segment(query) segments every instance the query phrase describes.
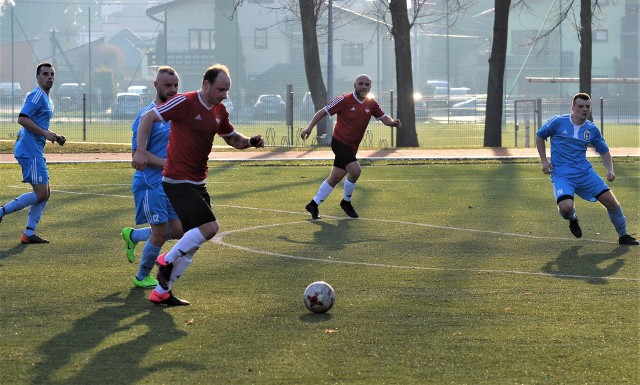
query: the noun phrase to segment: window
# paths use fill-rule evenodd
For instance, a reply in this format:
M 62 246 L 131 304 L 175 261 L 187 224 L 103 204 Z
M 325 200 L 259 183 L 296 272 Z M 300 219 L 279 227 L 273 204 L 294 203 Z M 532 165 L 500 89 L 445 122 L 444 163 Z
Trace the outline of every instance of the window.
M 214 30 L 202 29 L 193 29 L 189 31 L 189 48 L 191 51 L 210 50 L 215 49 L 215 42 L 214 38 L 215 32 Z
M 254 32 L 254 48 L 259 49 L 264 49 L 268 48 L 268 40 L 267 29 L 256 29 Z
M 604 29 L 597 29 L 593 31 L 593 42 L 607 42 L 608 40 L 608 30 Z
M 341 55 L 342 59 L 342 66 L 362 66 L 364 61 L 363 57 L 364 45 L 360 43 L 359 44 L 351 43 L 343 43 Z

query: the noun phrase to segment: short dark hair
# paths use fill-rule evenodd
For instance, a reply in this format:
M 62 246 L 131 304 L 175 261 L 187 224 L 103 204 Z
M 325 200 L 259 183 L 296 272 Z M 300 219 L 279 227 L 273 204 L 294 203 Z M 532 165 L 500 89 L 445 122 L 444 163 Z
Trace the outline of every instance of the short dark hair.
M 40 73 L 40 69 L 43 67 L 48 67 L 53 68 L 53 65 L 51 63 L 47 62 L 41 62 L 37 67 L 36 71 L 36 75 L 37 77 Z
M 178 75 L 176 70 L 173 67 L 169 66 L 162 66 L 158 68 L 157 74 L 168 73 L 166 74 L 173 75 Z
M 579 99 L 588 101 L 591 100 L 590 96 L 586 93 L 578 93 L 573 96 L 572 104 L 575 105 L 576 100 Z
M 219 73 L 223 72 L 228 76 L 230 77 L 229 71 L 228 67 L 222 64 L 217 63 L 209 67 L 204 74 L 203 78 L 203 82 L 205 80 L 209 82 L 209 84 L 213 84 L 215 81 Z

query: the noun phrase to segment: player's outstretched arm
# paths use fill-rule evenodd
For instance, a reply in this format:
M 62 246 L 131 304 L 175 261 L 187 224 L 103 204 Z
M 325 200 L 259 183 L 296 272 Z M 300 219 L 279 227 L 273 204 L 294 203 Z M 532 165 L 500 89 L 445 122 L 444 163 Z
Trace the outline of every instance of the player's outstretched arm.
M 546 144 L 544 139 L 536 135 L 535 139 L 535 143 L 542 165 L 542 172 L 547 175 L 551 173 L 552 166 L 548 160 L 546 154 Z
M 326 110 L 323 108 L 316 112 L 306 128 L 302 131 L 300 135 L 303 140 L 307 139 L 310 135 L 313 129 L 327 114 Z
M 616 177 L 613 168 L 613 162 L 612 158 L 611 153 L 607 151 L 607 152 L 601 154 L 601 159 L 603 164 L 607 170 L 607 181 L 612 182 L 614 181 Z
M 382 122 L 382 123 L 388 126 L 400 128 L 402 127 L 402 125 L 399 119 L 394 119 L 388 115 L 379 120 Z
M 245 149 L 251 147 L 255 147 L 257 148 L 264 147 L 264 141 L 260 135 L 256 135 L 249 138 L 242 134 L 236 132 L 230 136 L 223 137 L 227 144 L 237 149 Z

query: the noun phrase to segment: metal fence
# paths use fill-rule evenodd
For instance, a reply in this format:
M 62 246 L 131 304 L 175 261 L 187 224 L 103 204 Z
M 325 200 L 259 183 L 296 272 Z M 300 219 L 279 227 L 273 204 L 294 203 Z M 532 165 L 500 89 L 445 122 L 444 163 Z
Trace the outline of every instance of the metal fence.
M 262 134 L 268 146 L 294 146 L 298 147 L 324 145 L 329 143 L 328 138 L 313 137 L 304 141 L 299 136 L 300 131 L 305 128 L 315 111 L 308 92 L 294 92 L 287 95 L 283 92 L 265 95 L 254 94 L 230 95 L 229 100 L 225 101 L 236 129 L 246 135 Z M 71 141 L 131 143 L 131 126 L 138 112 L 149 100 L 134 101 L 129 105 L 118 104 L 114 98 L 83 94 L 75 98 L 52 96 L 55 106 L 51 129 L 66 136 Z M 466 95 L 461 97 L 425 98 L 416 98 L 416 130 L 420 147 L 427 148 L 479 148 L 483 146 L 486 99 L 485 95 Z M 504 104 L 503 138 L 502 147 L 518 147 L 531 146 L 533 137 L 539 125 L 554 115 L 571 112 L 571 98 L 558 99 L 535 99 L 538 103 L 521 103 L 510 101 Z M 593 104 L 593 119 L 603 132 L 610 147 L 640 147 L 640 117 L 638 100 L 614 99 L 594 99 Z M 360 148 L 394 148 L 397 142 L 396 131 L 372 119 Z M 16 121 L 23 102 L 0 99 L 0 139 L 9 140 L 14 139 L 19 127 Z M 375 97 L 388 114 L 395 116 L 396 99 L 393 92 L 383 92 Z M 291 111 L 292 120 L 287 120 L 287 111 Z M 518 105 L 518 113 L 516 117 L 514 105 Z

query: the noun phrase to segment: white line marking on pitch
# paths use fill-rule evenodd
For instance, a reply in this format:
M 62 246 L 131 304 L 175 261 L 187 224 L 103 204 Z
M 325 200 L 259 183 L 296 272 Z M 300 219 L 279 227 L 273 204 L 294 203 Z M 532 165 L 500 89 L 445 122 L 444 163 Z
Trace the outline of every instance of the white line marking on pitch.
M 256 226 L 220 232 L 210 241 L 224 246 L 244 251 L 271 256 L 275 256 L 298 260 L 304 260 L 327 263 L 398 269 L 440 271 L 454 271 L 482 273 L 490 273 L 524 275 L 562 278 L 619 280 L 624 281 L 640 281 L 640 278 L 612 277 L 602 277 L 562 274 L 556 274 L 537 272 L 530 272 L 511 270 L 474 269 L 456 268 L 439 268 L 416 266 L 390 265 L 389 264 L 333 260 L 298 256 L 276 253 L 249 248 L 224 242 L 223 238 L 227 235 L 240 232 L 272 227 L 310 223 L 309 220 L 298 221 Z M 441 229 L 461 231 L 544 240 L 572 240 L 571 238 L 553 237 L 546 237 L 523 234 L 501 232 L 497 231 L 463 228 L 397 220 L 369 219 L 361 217 L 357 220 L 366 221 L 392 223 L 410 226 L 417 226 Z M 260 211 L 265 211 L 308 216 L 308 214 L 297 211 L 292 211 L 233 205 L 216 205 L 214 206 Z M 55 192 L 82 195 L 91 195 L 105 197 L 132 198 L 127 196 L 111 194 L 85 193 L 61 190 L 51 190 Z M 353 220 L 349 218 L 323 215 L 324 219 L 347 220 Z M 610 241 L 582 239 L 584 241 L 599 243 L 616 243 Z
M 357 266 L 377 267 L 397 269 L 437 271 L 452 271 L 482 273 L 490 273 L 524 275 L 563 278 L 586 279 L 606 279 L 626 281 L 640 281 L 640 278 L 614 277 L 601 277 L 577 275 L 565 274 L 557 274 L 538 272 L 531 272 L 512 270 L 477 269 L 463 268 L 441 268 L 417 266 L 394 265 L 378 263 L 347 261 L 338 261 L 329 259 L 306 257 L 265 251 L 227 243 L 222 239 L 227 235 L 245 231 L 249 231 L 280 226 L 296 225 L 310 223 L 306 220 L 256 226 L 220 232 L 210 241 L 228 247 L 248 252 L 272 256 L 282 257 L 290 259 Z M 386 221 L 405 224 L 421 225 L 412 222 L 392 221 Z M 519 236 L 518 234 L 514 234 L 494 232 L 489 233 Z M 338 218 L 338 220 L 351 220 L 346 218 Z M 371 221 L 379 221 L 375 219 L 368 219 Z M 440 227 L 430 225 L 428 227 Z M 471 228 L 465 230 L 474 231 Z M 541 239 L 544 237 L 532 237 Z

